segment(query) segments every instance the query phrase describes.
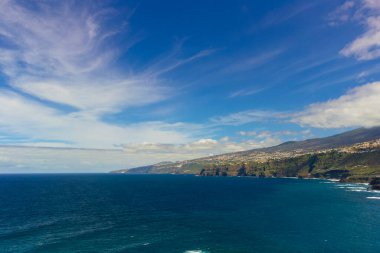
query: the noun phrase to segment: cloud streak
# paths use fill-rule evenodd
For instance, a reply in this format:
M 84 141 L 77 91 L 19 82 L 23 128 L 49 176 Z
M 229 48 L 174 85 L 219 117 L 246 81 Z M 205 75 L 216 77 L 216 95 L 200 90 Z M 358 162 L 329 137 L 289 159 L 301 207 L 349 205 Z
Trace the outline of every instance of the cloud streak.
M 233 92 L 228 96 L 231 98 L 241 97 L 246 96 L 250 96 L 261 92 L 267 88 L 261 87 L 257 87 L 259 88 L 244 89 L 238 90 L 234 92 Z
M 247 110 L 222 116 L 212 117 L 210 120 L 210 126 L 239 126 L 254 122 L 267 122 L 280 119 L 287 118 L 287 113 L 283 112 L 270 111 L 264 110 Z
M 361 1 L 348 1 L 341 6 L 336 14 L 338 20 L 343 21 L 354 20 L 358 20 L 363 24 L 365 28 L 365 32 L 353 41 L 344 47 L 340 52 L 343 56 L 350 57 L 354 57 L 358 60 L 371 60 L 376 59 L 380 57 L 380 5 L 379 1 L 375 0 L 365 0 Z M 354 14 L 350 14 L 351 10 L 355 4 L 359 7 Z

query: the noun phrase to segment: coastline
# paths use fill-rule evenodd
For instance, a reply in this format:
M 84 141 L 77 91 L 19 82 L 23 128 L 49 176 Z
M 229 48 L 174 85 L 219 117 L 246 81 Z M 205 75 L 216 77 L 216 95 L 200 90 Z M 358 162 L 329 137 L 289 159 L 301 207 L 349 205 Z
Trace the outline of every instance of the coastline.
M 337 183 L 343 185 L 347 185 L 366 186 L 366 190 L 367 192 L 380 193 L 378 182 L 380 181 L 380 178 L 375 177 L 370 180 L 366 182 L 363 182 L 363 180 L 357 180 L 359 181 L 352 180 L 352 181 L 344 179 L 332 178 L 328 178 L 308 177 L 273 177 L 275 176 L 270 177 L 266 177 L 248 176 L 232 176 L 226 175 L 228 176 L 222 176 L 223 177 L 243 177 L 264 178 L 271 178 L 288 179 L 309 180 L 320 180 L 329 182 L 333 183 Z M 210 177 L 208 176 L 198 174 L 193 175 L 197 176 Z M 371 184 L 372 181 L 376 180 L 376 184 Z M 216 177 L 220 177 L 220 176 L 216 176 Z

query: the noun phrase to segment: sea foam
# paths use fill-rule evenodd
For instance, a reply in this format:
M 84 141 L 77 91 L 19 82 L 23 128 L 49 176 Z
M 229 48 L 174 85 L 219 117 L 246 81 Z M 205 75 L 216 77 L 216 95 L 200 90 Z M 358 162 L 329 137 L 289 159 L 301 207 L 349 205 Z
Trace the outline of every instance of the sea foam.
M 367 197 L 367 199 L 373 199 L 380 200 L 380 197 L 370 196 L 371 197 Z
M 183 253 L 208 253 L 208 251 L 198 250 L 188 250 Z

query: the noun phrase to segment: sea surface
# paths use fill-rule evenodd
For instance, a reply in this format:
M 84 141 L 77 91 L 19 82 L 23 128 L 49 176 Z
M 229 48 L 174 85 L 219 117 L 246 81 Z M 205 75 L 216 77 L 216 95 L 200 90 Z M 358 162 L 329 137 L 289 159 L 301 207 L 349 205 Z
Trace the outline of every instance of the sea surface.
M 0 252 L 66 252 L 109 252 L 198 253 L 202 252 L 219 253 L 262 253 L 277 252 L 286 253 L 309 252 L 322 253 L 326 252 L 337 253 L 378 253 L 380 248 L 380 193 L 365 191 L 366 185 L 342 184 L 319 180 L 275 179 L 224 177 L 205 177 L 170 175 L 77 174 L 37 175 L 0 175 Z

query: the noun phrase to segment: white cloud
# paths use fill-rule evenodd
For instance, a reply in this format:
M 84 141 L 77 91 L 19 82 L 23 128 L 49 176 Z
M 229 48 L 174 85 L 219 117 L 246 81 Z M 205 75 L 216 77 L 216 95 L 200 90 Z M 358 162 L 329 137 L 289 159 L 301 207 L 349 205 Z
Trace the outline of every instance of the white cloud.
M 237 133 L 241 136 L 253 136 L 257 135 L 257 132 L 255 131 L 240 131 Z
M 340 52 L 344 56 L 348 57 L 352 56 L 359 60 L 371 60 L 376 59 L 380 57 L 380 5 L 379 1 L 375 0 L 364 0 L 358 2 L 359 8 L 354 15 L 350 16 L 346 13 L 347 14 L 341 14 L 340 17 L 344 21 L 351 19 L 359 20 L 362 24 L 363 23 L 366 29 L 364 33 L 357 38 L 352 42 L 345 46 Z M 353 1 L 347 1 L 341 8 L 345 6 L 350 8 L 354 5 Z
M 269 131 L 263 131 L 257 134 L 257 138 L 266 138 L 272 136 L 273 133 Z
M 380 125 L 380 115 L 379 111 L 380 105 L 380 82 L 375 82 L 360 86 L 350 90 L 339 98 L 330 100 L 326 102 L 312 104 L 302 112 L 294 115 L 291 121 L 302 125 L 306 125 L 319 128 L 331 128 L 354 127 L 371 127 Z
M 359 60 L 370 60 L 375 59 L 380 57 L 380 16 L 376 17 L 371 17 L 367 19 L 367 32 L 366 32 L 344 48 L 342 49 L 341 54 L 345 56 L 353 56 Z
M 197 131 L 196 126 L 190 124 L 176 123 L 171 124 L 162 122 L 148 122 L 131 124 L 124 126 L 114 125 L 100 121 L 98 118 L 85 112 L 63 113 L 61 111 L 47 107 L 39 103 L 23 97 L 13 92 L 0 90 L 0 117 L 1 121 L 0 130 L 19 136 L 24 136 L 33 140 L 59 140 L 70 143 L 73 147 L 111 148 L 125 143 L 151 141 L 165 143 L 175 143 L 186 142 L 192 140 L 192 135 Z
M 27 93 L 44 100 L 48 100 L 57 103 L 66 104 L 81 110 L 98 114 L 100 113 L 117 112 L 127 107 L 141 106 L 160 101 L 168 97 L 170 93 L 169 89 L 161 86 L 154 79 L 150 80 L 146 79 L 137 80 L 109 80 L 112 84 L 105 85 L 106 81 L 102 82 L 98 80 L 91 80 L 82 84 L 77 85 L 70 83 L 61 83 L 53 81 L 34 82 L 28 81 L 23 82 L 19 81 L 16 87 Z
M 226 136 L 223 137 L 219 139 L 221 140 L 218 141 L 225 142 L 226 142 L 230 140 L 230 137 Z

